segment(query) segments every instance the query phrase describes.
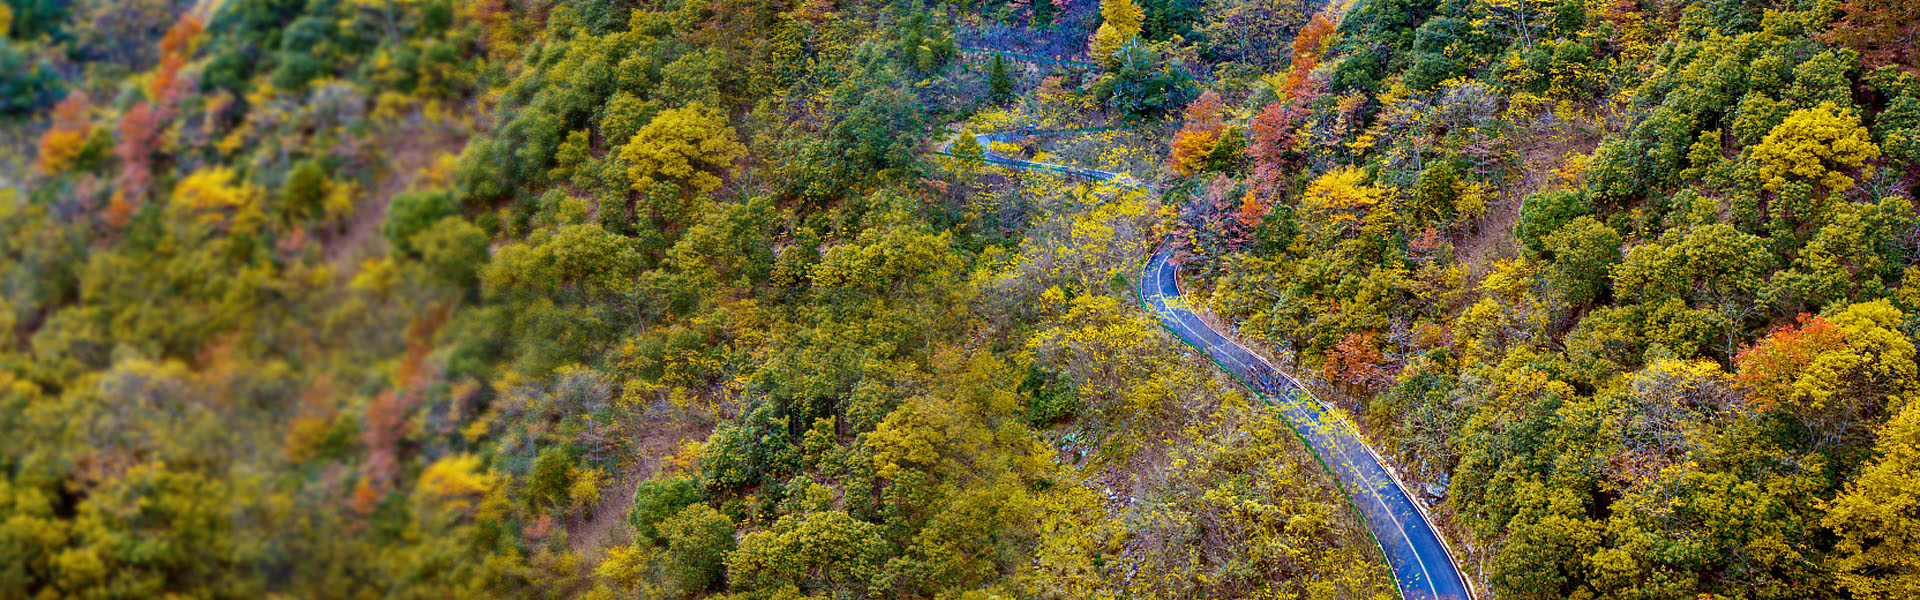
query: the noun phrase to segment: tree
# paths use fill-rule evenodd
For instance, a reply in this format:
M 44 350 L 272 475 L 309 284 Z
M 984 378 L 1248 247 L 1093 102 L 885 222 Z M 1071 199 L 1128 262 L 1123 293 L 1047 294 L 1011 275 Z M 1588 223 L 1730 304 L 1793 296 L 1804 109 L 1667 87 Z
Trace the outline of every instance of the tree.
M 0 37 L 0 116 L 18 116 L 27 114 L 56 101 L 65 88 L 57 70 L 45 60 L 34 56 L 28 52 L 25 44 L 15 43 Z
M 980 145 L 976 136 L 972 131 L 963 131 L 960 136 L 950 147 L 949 154 L 964 161 L 975 162 L 983 160 L 984 156 L 984 148 Z
M 1192 78 L 1185 70 L 1168 63 L 1163 44 L 1144 45 L 1135 40 L 1120 48 L 1114 56 L 1114 69 L 1094 84 L 1093 91 L 1109 108 L 1123 113 L 1133 119 L 1151 118 L 1164 114 L 1186 103 L 1194 94 Z
M 80 155 L 93 129 L 89 114 L 91 107 L 90 98 L 82 90 L 74 90 L 55 106 L 53 113 L 53 124 L 41 137 L 36 165 L 43 171 L 52 175 L 57 175 L 69 168 Z
M 259 224 L 263 218 L 259 204 L 264 192 L 259 187 L 240 180 L 230 168 L 216 167 L 195 172 L 180 180 L 175 186 L 169 198 L 169 209 L 203 223 L 219 223 L 228 225 L 235 231 L 247 231 Z
M 1832 564 L 1841 586 L 1862 600 L 1887 600 L 1920 597 L 1920 404 L 1907 404 L 1879 433 L 1875 448 L 1878 459 L 1847 484 L 1845 493 L 1834 499 L 1822 522 L 1839 537 Z
M 1882 409 L 1909 405 L 1920 398 L 1920 374 L 1916 374 L 1915 344 L 1897 329 L 1905 315 L 1884 300 L 1855 304 L 1831 316 L 1801 316 L 1798 325 L 1784 327 L 1740 351 L 1733 360 L 1738 368 L 1737 380 L 1748 388 L 1757 408 L 1763 411 L 1777 411 L 1793 416 L 1814 434 L 1816 448 L 1857 443 Z
M 1343 231 L 1359 225 L 1380 204 L 1384 190 L 1363 183 L 1367 178 L 1364 172 L 1356 168 L 1346 167 L 1327 172 L 1310 182 L 1300 196 L 1300 204 L 1309 218 L 1323 221 L 1326 226 L 1334 230 Z
M 989 80 L 989 98 L 996 102 L 1004 102 L 1012 97 L 1012 84 L 1003 55 L 994 53 L 990 69 Z
M 324 166 L 320 161 L 313 159 L 299 161 L 289 173 L 281 191 L 281 213 L 288 221 L 298 221 L 321 215 L 329 183 Z
M 682 477 L 665 477 L 642 481 L 635 489 L 627 517 L 628 522 L 634 529 L 637 540 L 650 543 L 662 540 L 661 536 L 656 529 L 656 525 L 702 499 L 702 493 L 696 481 Z
M 1874 144 L 1870 133 L 1850 110 L 1843 110 L 1829 102 L 1823 102 L 1816 107 L 1794 111 L 1782 123 L 1771 130 L 1760 144 L 1752 149 L 1752 157 L 1759 167 L 1759 175 L 1768 191 L 1780 192 L 1792 178 L 1819 185 L 1831 193 L 1843 192 L 1853 187 L 1856 179 L 1848 172 L 1862 169 L 1867 161 L 1880 155 L 1879 148 Z
M 1208 0 L 1201 9 L 1204 22 L 1198 33 L 1207 41 L 1208 58 L 1247 64 L 1263 72 L 1279 71 L 1284 65 L 1287 43 L 1300 29 L 1308 14 L 1306 3 L 1299 0 Z
M 1515 234 L 1528 248 L 1538 252 L 1546 251 L 1545 238 L 1576 218 L 1592 214 L 1594 209 L 1587 197 L 1578 190 L 1557 190 L 1532 194 L 1523 201 L 1519 218 L 1515 226 Z
M 1827 41 L 1856 50 L 1868 66 L 1894 65 L 1909 71 L 1920 71 L 1920 52 L 1916 52 L 1915 41 L 1920 34 L 1920 6 L 1891 0 L 1848 0 L 1839 5 L 1842 16 L 1821 36 Z
M 475 284 L 480 267 L 487 263 L 490 239 L 483 229 L 456 215 L 445 217 L 407 239 L 409 244 L 432 274 L 444 284 L 463 289 Z
M 444 218 L 457 214 L 457 209 L 452 200 L 451 195 L 444 191 L 434 190 L 417 190 L 397 194 L 390 200 L 386 218 L 380 230 L 391 247 L 402 254 L 412 255 L 417 252 L 412 243 L 413 237 Z
M 1286 185 L 1296 175 L 1296 132 L 1311 113 L 1309 107 L 1318 95 L 1318 87 L 1304 86 L 1280 102 L 1268 103 L 1253 119 L 1251 125 L 1251 143 L 1246 153 L 1252 164 L 1251 182 L 1257 192 L 1271 199 L 1281 195 Z
M 727 555 L 733 551 L 735 544 L 735 525 L 731 519 L 703 503 L 694 503 L 658 524 L 659 535 L 664 542 L 666 570 L 684 593 L 695 593 L 710 590 L 721 581 Z
M 1271 210 L 1271 206 L 1253 191 L 1249 190 L 1243 197 L 1239 208 L 1235 214 L 1236 220 L 1249 231 L 1257 230 Z
M 565 506 L 568 502 L 568 494 L 574 471 L 574 456 L 572 450 L 563 446 L 551 446 L 539 452 L 527 477 L 526 496 L 529 506 L 538 509 Z
M 1226 129 L 1223 119 L 1223 107 L 1218 92 L 1208 90 L 1185 109 L 1185 123 L 1182 129 L 1175 134 L 1170 143 L 1171 151 L 1170 165 L 1182 176 L 1189 176 L 1204 165 L 1205 160 L 1214 150 Z
M 416 493 L 426 496 L 444 508 L 452 508 L 463 511 L 473 507 L 495 489 L 499 476 L 482 468 L 480 458 L 471 454 L 462 453 L 443 457 L 421 471 L 416 488 Z
M 678 181 L 700 192 L 710 192 L 719 187 L 722 180 L 712 172 L 727 170 L 734 161 L 746 155 L 747 151 L 722 112 L 695 101 L 684 108 L 662 111 L 619 150 L 619 158 L 628 164 L 627 175 L 633 189 L 646 192 L 656 181 Z
M 1549 288 L 1560 294 L 1562 299 L 1572 306 L 1582 306 L 1589 302 L 1606 297 L 1609 269 L 1620 260 L 1620 248 L 1623 241 L 1618 232 L 1589 216 L 1582 216 L 1555 231 L 1542 242 L 1546 254 L 1551 257 L 1553 266 L 1547 277 Z
M 1742 232 L 1728 224 L 1715 224 L 1683 230 L 1670 230 L 1655 243 L 1634 247 L 1612 271 L 1615 292 L 1624 300 L 1631 302 L 1678 297 L 1737 309 L 1746 307 L 1764 287 L 1776 263 L 1760 237 Z
M 158 150 L 160 127 L 166 117 L 147 102 L 141 102 L 126 111 L 119 121 L 118 128 L 119 135 L 115 147 L 115 155 L 120 159 L 121 171 L 119 181 L 120 189 L 127 198 L 134 201 L 140 200 L 145 196 L 151 175 L 150 166 L 153 154 Z
M 795 586 L 807 594 L 862 595 L 887 552 L 887 544 L 880 526 L 856 519 L 841 509 L 782 517 L 773 528 L 748 534 L 740 540 L 738 550 L 727 557 L 728 578 L 736 590 L 775 590 L 785 586 Z
M 1132 0 L 1102 0 L 1100 10 L 1103 21 L 1090 40 L 1088 53 L 1095 61 L 1113 67 L 1116 63 L 1115 54 L 1138 38 L 1144 19 L 1144 11 Z
M 511 243 L 500 246 L 480 275 L 484 290 L 492 294 L 557 295 L 571 299 L 589 299 L 604 294 L 624 291 L 631 288 L 640 260 L 629 239 L 606 230 L 596 223 L 566 225 L 535 243 Z
M 599 109 L 599 131 L 604 138 L 611 141 L 630 140 L 657 114 L 659 107 L 656 103 L 645 100 L 625 90 L 615 92 Z
M 1391 383 L 1394 372 L 1388 369 L 1387 359 L 1381 354 L 1377 331 L 1364 330 L 1349 333 L 1327 355 L 1323 370 L 1330 379 L 1340 382 L 1366 393 L 1376 391 Z
M 1057 9 L 1054 0 L 1034 0 L 1031 5 L 1030 10 L 1029 26 L 1038 29 L 1047 29 L 1053 27 L 1055 15 Z

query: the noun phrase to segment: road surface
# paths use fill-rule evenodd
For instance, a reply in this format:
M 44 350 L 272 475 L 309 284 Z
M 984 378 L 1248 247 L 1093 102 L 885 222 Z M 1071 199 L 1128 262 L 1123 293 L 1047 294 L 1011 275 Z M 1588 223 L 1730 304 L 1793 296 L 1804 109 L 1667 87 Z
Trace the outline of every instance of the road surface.
M 1190 309 L 1179 288 L 1178 271 L 1167 249 L 1153 253 L 1140 274 L 1138 293 L 1142 304 L 1172 333 L 1200 352 L 1282 414 L 1327 469 L 1333 473 L 1372 533 L 1393 573 L 1402 597 L 1408 600 L 1472 600 L 1471 592 L 1444 542 L 1400 483 L 1352 426 L 1297 381 L 1239 343 L 1213 329 Z M 1042 170 L 1133 188 L 1148 188 L 1146 184 L 1124 174 L 1000 157 L 991 152 L 991 142 L 1008 141 L 1040 132 L 1007 132 L 974 136 L 985 152 L 984 162 L 1022 168 Z

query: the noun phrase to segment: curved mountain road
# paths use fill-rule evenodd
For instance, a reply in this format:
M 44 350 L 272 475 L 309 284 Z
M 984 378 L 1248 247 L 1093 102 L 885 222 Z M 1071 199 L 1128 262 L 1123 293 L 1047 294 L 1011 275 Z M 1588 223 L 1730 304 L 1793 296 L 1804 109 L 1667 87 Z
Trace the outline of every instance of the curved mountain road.
M 1402 597 L 1408 600 L 1471 600 L 1473 596 L 1450 551 L 1421 510 L 1377 454 L 1368 447 L 1351 424 L 1313 396 L 1302 384 L 1247 348 L 1212 328 L 1194 312 L 1181 294 L 1177 269 L 1168 250 L 1159 250 L 1145 264 L 1139 279 L 1139 301 L 1172 333 L 1200 352 L 1282 414 L 1338 482 L 1363 518 L 1391 568 Z M 983 162 L 1020 168 L 1048 171 L 1142 190 L 1151 187 L 1124 174 L 994 156 L 991 142 L 1003 142 L 1044 132 L 1006 132 L 974 136 L 984 151 Z

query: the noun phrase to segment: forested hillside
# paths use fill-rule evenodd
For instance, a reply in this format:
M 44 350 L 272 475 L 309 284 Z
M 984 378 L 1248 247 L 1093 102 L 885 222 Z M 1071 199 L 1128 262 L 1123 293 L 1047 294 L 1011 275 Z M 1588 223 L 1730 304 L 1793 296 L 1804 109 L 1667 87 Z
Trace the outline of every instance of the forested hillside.
M 1920 286 L 1920 223 L 1912 197 L 1920 154 L 1920 10 L 1878 0 L 1660 2 L 1649 0 L 592 0 L 3 0 L 0 20 L 0 598 L 128 597 L 1065 598 L 1195 597 L 1397 598 L 1402 590 L 1355 507 L 1293 424 L 1163 329 L 1140 306 L 1140 267 L 1158 247 L 1174 250 L 1187 302 L 1345 412 L 1441 529 L 1473 590 L 1483 598 L 1905 598 L 1920 595 Z M 1121 173 L 1142 186 L 1098 182 L 1092 171 Z

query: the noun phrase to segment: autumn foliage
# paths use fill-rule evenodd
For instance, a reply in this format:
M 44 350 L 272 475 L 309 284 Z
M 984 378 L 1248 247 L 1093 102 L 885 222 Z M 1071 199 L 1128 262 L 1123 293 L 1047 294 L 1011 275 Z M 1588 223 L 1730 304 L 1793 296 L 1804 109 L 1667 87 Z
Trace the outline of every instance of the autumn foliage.
M 1171 165 L 1181 176 L 1190 175 L 1201 168 L 1226 130 L 1223 118 L 1223 108 L 1220 97 L 1216 92 L 1208 90 L 1185 109 L 1185 126 L 1175 134 L 1171 142 Z
M 1738 369 L 1736 379 L 1748 388 L 1761 409 L 1791 401 L 1797 394 L 1793 384 L 1822 354 L 1845 348 L 1845 333 L 1824 317 L 1800 314 L 1796 324 L 1781 327 L 1759 342 L 1743 349 L 1734 359 Z
M 1380 350 L 1380 341 L 1377 332 L 1369 329 L 1348 334 L 1329 352 L 1322 368 L 1328 378 L 1360 390 L 1376 390 L 1391 382 L 1393 374 Z
M 90 119 L 91 101 L 83 91 L 75 90 L 53 108 L 53 124 L 41 135 L 36 165 L 44 172 L 51 175 L 57 175 L 69 167 L 80 153 L 93 129 Z
M 1823 36 L 1827 41 L 1850 48 L 1860 53 L 1862 60 L 1870 66 L 1893 65 L 1909 71 L 1920 71 L 1920 39 L 1920 5 L 1894 0 L 1849 0 L 1840 4 L 1839 8 L 1843 15 Z
M 1250 144 L 1246 152 L 1253 168 L 1251 181 L 1256 191 L 1270 200 L 1281 192 L 1282 183 L 1288 179 L 1299 155 L 1297 132 L 1311 113 L 1311 106 L 1322 94 L 1324 83 L 1312 77 L 1312 71 L 1319 66 L 1319 59 L 1332 39 L 1335 27 L 1323 11 L 1314 15 L 1291 44 L 1292 60 L 1279 90 L 1280 101 L 1266 104 L 1250 122 Z

